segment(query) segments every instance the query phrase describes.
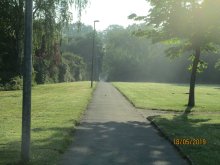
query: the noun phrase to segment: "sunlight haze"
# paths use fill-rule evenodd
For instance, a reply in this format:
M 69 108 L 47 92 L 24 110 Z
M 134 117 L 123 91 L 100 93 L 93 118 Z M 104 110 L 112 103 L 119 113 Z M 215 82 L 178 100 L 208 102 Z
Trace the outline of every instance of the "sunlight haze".
M 95 20 L 99 20 L 101 22 L 96 25 L 96 29 L 98 30 L 102 30 L 106 29 L 109 25 L 114 24 L 122 25 L 122 26 L 126 27 L 129 25 L 134 23 L 134 21 L 130 20 L 128 20 L 128 16 L 133 13 L 135 13 L 138 15 L 147 15 L 149 8 L 149 6 L 146 0 L 91 0 L 89 5 L 87 7 L 82 13 L 82 19 L 81 19 L 83 23 L 89 25 L 93 25 L 93 21 Z M 76 17 L 74 17 L 74 20 L 76 20 Z

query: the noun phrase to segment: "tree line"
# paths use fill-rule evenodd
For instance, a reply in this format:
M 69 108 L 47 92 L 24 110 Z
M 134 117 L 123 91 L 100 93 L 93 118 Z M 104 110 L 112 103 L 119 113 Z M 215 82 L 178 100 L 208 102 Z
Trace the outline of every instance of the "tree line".
M 63 77 L 62 76 L 64 68 L 64 64 L 61 53 L 62 32 L 63 28 L 71 21 L 72 15 L 69 11 L 70 6 L 74 5 L 78 9 L 79 19 L 81 14 L 81 10 L 85 7 L 88 2 L 87 0 L 49 0 L 45 1 L 39 0 L 34 0 L 33 17 L 33 79 L 33 83 L 35 82 L 39 84 L 50 82 L 58 82 L 62 81 Z M 24 36 L 24 0 L 0 0 L 0 35 L 1 33 L 0 42 L 0 80 L 1 88 L 12 89 L 16 89 L 21 87 L 22 80 L 23 66 L 24 42 L 23 44 Z M 76 60 L 80 61 L 79 59 Z
M 84 80 L 90 80 L 93 34 L 95 33 L 95 80 L 120 81 L 146 81 L 183 83 L 190 82 L 190 91 L 189 106 L 194 106 L 194 91 L 196 79 L 200 83 L 220 83 L 219 70 L 220 67 L 219 56 L 219 32 L 220 22 L 217 16 L 220 14 L 218 9 L 219 1 L 198 0 L 176 1 L 164 0 L 166 1 L 148 0 L 151 7 L 148 16 L 138 16 L 135 14 L 130 15 L 129 18 L 137 21 L 145 22 L 141 24 L 135 24 L 125 28 L 119 25 L 112 25 L 102 32 L 94 32 L 92 27 L 77 23 L 70 25 L 71 15 L 68 11 L 69 6 L 74 3 L 79 6 L 79 11 L 87 5 L 87 0 L 81 1 L 51 0 L 45 1 L 39 0 L 35 0 L 33 16 L 34 20 L 33 25 L 33 82 L 39 84 L 55 82 L 60 82 Z M 0 32 L 1 36 L 0 41 L 0 80 L 1 88 L 13 87 L 21 83 L 23 59 L 23 32 L 24 0 L 2 0 L 0 6 Z
M 151 39 L 143 36 L 141 37 L 135 35 L 136 31 L 141 28 L 145 28 L 145 25 L 133 25 L 126 28 L 118 25 L 111 26 L 105 31 L 104 36 L 105 54 L 103 62 L 103 71 L 102 76 L 109 81 L 146 81 L 159 82 L 182 83 L 188 83 L 190 79 L 190 69 L 192 61 L 190 54 L 185 54 L 179 57 L 173 57 L 171 58 L 167 57 L 166 50 L 172 46 L 167 43 L 158 43 L 154 44 Z M 218 54 L 211 53 L 207 53 L 202 56 L 201 60 L 207 63 L 205 68 L 198 74 L 198 83 L 219 84 L 220 82 L 220 73 L 216 65 L 219 58 Z

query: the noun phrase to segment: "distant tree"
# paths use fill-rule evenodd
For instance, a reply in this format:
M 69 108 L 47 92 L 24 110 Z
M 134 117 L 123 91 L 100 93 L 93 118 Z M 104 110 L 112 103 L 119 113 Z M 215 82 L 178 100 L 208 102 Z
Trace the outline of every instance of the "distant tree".
M 63 30 L 62 37 L 63 35 L 61 48 L 63 53 L 70 52 L 74 54 L 76 54 L 83 58 L 84 61 L 86 65 L 86 79 L 90 79 L 91 65 L 91 61 L 92 53 L 91 55 L 92 50 L 93 36 L 93 29 L 91 26 L 87 26 L 83 24 L 81 24 L 80 29 L 78 28 L 77 24 L 71 24 Z M 96 36 L 95 41 L 95 57 L 96 63 L 98 68 L 101 68 L 102 63 L 103 51 L 102 33 L 98 33 Z M 99 73 L 95 74 L 98 75 Z
M 206 52 L 217 52 L 216 45 L 220 43 L 220 20 L 217 15 L 220 15 L 219 5 L 220 7 L 220 1 L 200 0 L 177 0 L 179 1 L 167 0 L 160 1 L 158 0 L 148 0 L 152 8 L 150 10 L 148 16 L 137 16 L 135 13 L 129 16 L 130 19 L 139 20 L 144 20 L 148 26 L 148 30 L 140 30 L 137 34 L 142 36 L 146 35 L 151 38 L 155 42 L 166 42 L 172 44 L 166 51 L 167 55 L 171 57 L 176 57 L 182 54 L 194 54 L 190 56 L 193 62 L 191 68 L 191 74 L 189 95 L 188 106 L 192 108 L 195 104 L 195 91 L 196 73 L 206 68 L 206 63 L 200 59 L 201 53 Z
M 132 49 L 136 46 L 132 46 L 136 43 L 134 39 L 129 32 L 129 31 L 118 25 L 111 25 L 106 29 L 104 37 L 105 48 L 105 52 L 103 70 L 103 75 L 108 75 L 108 80 L 111 81 L 131 81 L 133 76 L 135 75 L 135 70 L 137 70 L 137 54 L 136 50 Z
M 138 59 L 137 58 L 137 53 L 135 48 L 139 49 L 137 48 L 139 47 L 135 44 L 137 43 L 134 37 L 132 37 L 129 30 L 124 28 L 124 27 L 117 25 L 110 25 L 106 30 L 104 34 L 105 55 L 104 57 L 103 70 L 102 77 L 106 77 L 107 76 L 109 81 L 131 81 L 132 79 L 135 75 L 135 71 L 138 69 L 137 64 Z
M 68 52 L 63 54 L 63 63 L 66 64 L 67 68 L 66 73 L 67 74 L 71 75 L 72 78 L 70 78 L 74 81 L 79 81 L 83 79 L 85 72 L 86 65 L 85 64 L 82 58 L 82 57 L 79 56 L 72 53 L 68 53 Z

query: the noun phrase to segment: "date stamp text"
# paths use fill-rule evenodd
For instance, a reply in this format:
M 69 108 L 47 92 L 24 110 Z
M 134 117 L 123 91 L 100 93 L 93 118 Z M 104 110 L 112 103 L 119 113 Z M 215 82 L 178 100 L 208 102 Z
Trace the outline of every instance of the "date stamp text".
M 174 144 L 177 145 L 206 145 L 208 143 L 207 139 L 201 138 L 174 138 L 173 141 Z

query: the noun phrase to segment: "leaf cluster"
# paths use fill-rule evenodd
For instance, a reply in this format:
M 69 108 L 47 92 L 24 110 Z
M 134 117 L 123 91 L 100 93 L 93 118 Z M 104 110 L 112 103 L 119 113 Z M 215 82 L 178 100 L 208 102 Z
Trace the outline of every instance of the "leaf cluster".
M 144 21 L 146 27 L 138 29 L 135 34 L 139 36 L 146 36 L 152 39 L 153 42 L 160 42 L 170 45 L 166 51 L 167 56 L 173 58 L 178 57 L 183 54 L 188 54 L 192 52 L 195 48 L 199 47 L 203 53 L 207 52 L 217 54 L 219 53 L 220 35 L 220 20 L 218 17 L 220 14 L 219 5 L 220 7 L 220 1 L 200 0 L 162 0 L 164 1 L 156 0 L 146 0 L 150 3 L 151 7 L 147 16 L 138 16 L 135 14 L 131 14 L 128 18 L 138 21 Z M 207 64 L 203 62 L 199 62 L 198 70 L 202 70 L 207 67 Z
M 138 34 L 146 36 L 152 38 L 156 42 L 167 41 L 172 43 L 173 40 L 179 40 L 187 42 L 191 44 L 193 48 L 197 46 L 204 47 L 204 50 L 212 51 L 213 47 L 206 46 L 211 43 L 212 45 L 220 43 L 219 36 L 217 39 L 216 35 L 220 36 L 219 30 L 220 28 L 220 21 L 217 17 L 217 15 L 220 15 L 220 9 L 215 6 L 220 6 L 220 1 L 196 0 L 165 0 L 161 1 L 155 0 L 148 0 L 151 6 L 148 16 L 138 16 L 135 14 L 131 14 L 128 18 L 139 21 L 140 20 L 145 21 L 146 25 L 151 28 L 140 30 Z

